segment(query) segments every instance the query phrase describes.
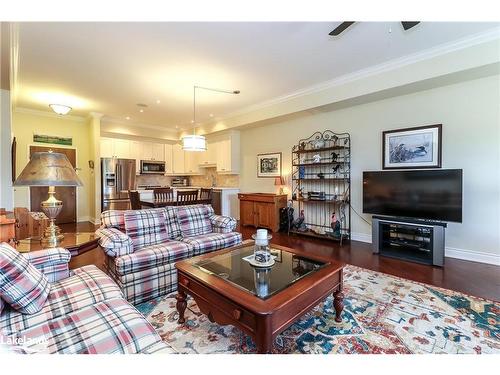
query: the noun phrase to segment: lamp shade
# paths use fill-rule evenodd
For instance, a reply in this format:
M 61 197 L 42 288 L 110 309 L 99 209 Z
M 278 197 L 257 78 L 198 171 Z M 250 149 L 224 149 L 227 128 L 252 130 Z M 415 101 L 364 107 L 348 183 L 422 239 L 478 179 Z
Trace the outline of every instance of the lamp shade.
M 206 141 L 205 137 L 200 135 L 196 135 L 192 134 L 194 135 L 187 135 L 182 138 L 183 142 L 183 150 L 188 151 L 205 151 L 207 150 Z
M 34 152 L 29 162 L 15 181 L 13 186 L 82 186 L 83 184 L 67 157 L 63 154 L 54 152 Z
M 276 186 L 280 186 L 285 185 L 284 179 L 281 175 L 280 177 L 276 177 L 275 180 L 275 181 L 274 185 Z

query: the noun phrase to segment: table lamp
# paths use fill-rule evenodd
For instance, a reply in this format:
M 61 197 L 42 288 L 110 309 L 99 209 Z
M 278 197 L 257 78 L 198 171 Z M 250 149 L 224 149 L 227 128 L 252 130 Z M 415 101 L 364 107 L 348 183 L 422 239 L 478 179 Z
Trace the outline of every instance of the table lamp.
M 50 220 L 50 224 L 45 230 L 41 239 L 42 244 L 49 247 L 55 247 L 61 242 L 64 237 L 59 227 L 54 223 L 63 206 L 62 202 L 55 197 L 55 186 L 81 186 L 83 185 L 66 155 L 50 151 L 48 152 L 37 152 L 33 153 L 30 160 L 19 176 L 14 182 L 13 186 L 49 186 L 48 199 L 40 203 L 42 210 Z
M 285 185 L 285 182 L 283 177 L 281 176 L 275 178 L 275 182 L 274 185 L 280 187 L 279 193 L 280 195 L 284 194 L 284 190 L 283 185 Z

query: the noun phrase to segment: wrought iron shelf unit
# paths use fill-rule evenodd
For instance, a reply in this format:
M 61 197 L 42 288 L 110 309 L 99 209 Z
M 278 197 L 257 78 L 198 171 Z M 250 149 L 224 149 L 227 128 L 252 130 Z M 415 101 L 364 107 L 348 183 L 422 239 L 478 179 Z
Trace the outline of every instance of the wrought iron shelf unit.
M 351 239 L 351 208 L 350 204 L 351 166 L 350 162 L 351 152 L 351 139 L 349 133 L 336 133 L 329 130 L 322 132 L 317 132 L 308 138 L 300 140 L 292 149 L 292 202 L 296 211 L 294 223 L 290 229 L 289 233 L 333 240 L 342 242 Z
M 310 153 L 326 151 L 339 150 L 346 149 L 346 148 L 345 146 L 341 146 L 333 145 L 334 146 L 324 147 L 319 147 L 312 149 L 293 150 L 292 153 L 299 154 L 306 153 Z M 349 147 L 347 147 L 347 148 L 351 148 Z

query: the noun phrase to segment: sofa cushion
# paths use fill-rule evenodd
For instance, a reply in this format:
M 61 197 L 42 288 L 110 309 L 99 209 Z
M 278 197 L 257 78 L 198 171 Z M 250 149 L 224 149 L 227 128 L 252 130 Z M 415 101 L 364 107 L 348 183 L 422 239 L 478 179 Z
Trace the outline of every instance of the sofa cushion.
M 0 316 L 0 329 L 9 332 L 14 332 L 31 327 L 62 316 L 95 303 L 113 298 L 121 298 L 122 294 L 119 288 L 116 284 L 110 277 L 93 265 L 89 265 L 74 270 L 73 275 L 63 280 L 53 283 L 47 301 L 42 310 L 35 314 L 27 315 L 6 307 L 4 311 Z
M 235 232 L 229 233 L 213 233 L 186 238 L 183 238 L 182 241 L 190 245 L 193 249 L 194 255 L 197 255 L 216 250 L 238 245 L 242 242 L 242 237 L 241 233 Z
M 124 218 L 125 216 L 125 225 L 126 233 L 131 239 L 133 243 L 135 251 L 144 247 L 157 244 L 166 241 L 168 238 L 165 223 L 165 216 L 163 212 L 156 210 L 136 210 L 134 211 L 125 211 Z
M 101 213 L 101 225 L 106 228 L 116 228 L 124 232 L 125 232 L 125 226 L 124 211 L 120 210 L 109 210 Z
M 176 262 L 176 261 L 190 257 L 193 255 L 192 249 L 187 243 L 176 241 L 168 240 L 159 244 L 148 246 L 137 251 L 131 254 L 119 257 L 114 260 L 115 269 L 114 270 L 117 275 L 123 275 L 149 268 L 153 268 L 163 264 Z
M 165 217 L 165 224 L 168 238 L 173 240 L 177 240 L 182 237 L 182 233 L 177 214 L 177 207 L 173 207 L 169 206 L 162 209 L 164 213 Z
M 64 316 L 46 321 L 41 324 L 24 329 L 9 335 L 28 339 L 26 346 L 29 351 L 32 342 L 39 342 L 38 346 L 44 346 L 43 353 L 81 354 L 140 353 L 143 349 L 145 350 L 162 341 L 156 331 L 139 312 L 122 298 L 113 298 L 99 302 L 78 310 L 71 312 Z
M 51 248 L 25 253 L 23 254 L 33 266 L 42 272 L 47 278 L 49 282 L 52 282 L 69 277 L 69 268 L 68 266 L 71 256 L 70 252 L 64 248 Z
M 50 285 L 46 276 L 40 271 L 30 264 L 27 258 L 6 243 L 0 244 L 0 297 L 13 308 L 25 314 L 32 314 L 41 310 L 45 303 L 48 297 L 50 289 Z
M 194 205 L 190 206 L 183 206 L 177 207 L 177 216 L 183 237 L 189 237 L 207 234 L 212 232 L 212 225 L 210 220 L 211 210 L 207 207 L 212 207 L 205 205 Z

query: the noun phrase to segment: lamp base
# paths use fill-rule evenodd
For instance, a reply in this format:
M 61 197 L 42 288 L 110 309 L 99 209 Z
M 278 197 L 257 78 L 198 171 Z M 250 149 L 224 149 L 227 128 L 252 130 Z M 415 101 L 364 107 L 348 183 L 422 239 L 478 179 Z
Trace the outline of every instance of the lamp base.
M 64 236 L 61 232 L 60 228 L 55 224 L 55 219 L 62 209 L 63 205 L 61 201 L 55 198 L 55 188 L 52 186 L 50 186 L 48 191 L 49 197 L 46 201 L 41 202 L 41 206 L 43 211 L 47 216 L 50 220 L 50 224 L 45 230 L 41 239 L 42 245 L 46 247 L 57 247 L 61 242 L 64 238 Z

